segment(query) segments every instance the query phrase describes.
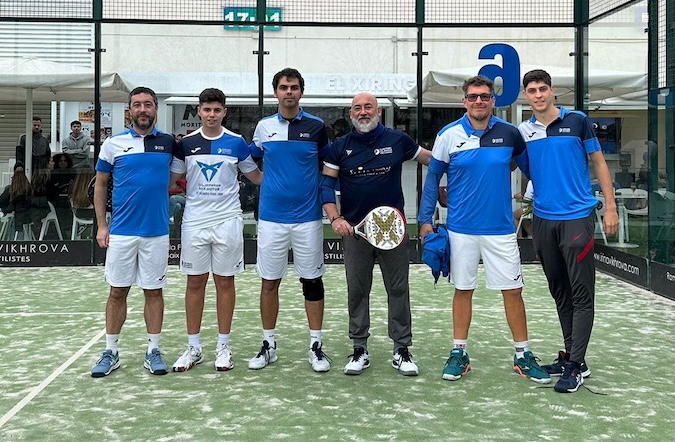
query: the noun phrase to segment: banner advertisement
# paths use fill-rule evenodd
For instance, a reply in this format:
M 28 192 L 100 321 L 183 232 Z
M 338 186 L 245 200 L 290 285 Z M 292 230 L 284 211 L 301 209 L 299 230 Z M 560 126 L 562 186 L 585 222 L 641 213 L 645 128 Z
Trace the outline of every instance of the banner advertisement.
M 594 256 L 597 269 L 644 288 L 648 288 L 648 264 L 646 258 L 644 258 L 626 253 L 611 247 L 606 246 L 599 244 L 595 244 Z
M 651 289 L 656 293 L 663 296 L 675 300 L 675 265 L 662 264 L 657 262 L 652 261 L 650 265 L 651 267 Z
M 0 242 L 0 267 L 38 267 L 61 266 L 87 266 L 92 265 L 92 249 L 93 243 L 89 241 L 22 241 L 18 242 Z

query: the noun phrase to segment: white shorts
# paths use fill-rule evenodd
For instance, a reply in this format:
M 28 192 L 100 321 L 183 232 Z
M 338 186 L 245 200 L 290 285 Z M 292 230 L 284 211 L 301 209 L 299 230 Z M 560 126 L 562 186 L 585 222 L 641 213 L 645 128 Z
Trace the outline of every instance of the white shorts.
M 146 237 L 119 235 L 111 234 L 106 254 L 105 269 L 105 280 L 113 287 L 129 287 L 135 284 L 144 289 L 156 289 L 165 288 L 167 281 L 166 275 L 168 268 L 169 242 L 169 235 L 165 235 L 153 237 Z
M 507 290 L 519 288 L 523 286 L 522 270 L 516 234 L 496 235 L 469 235 L 449 231 L 449 236 L 451 248 L 451 281 L 458 290 L 469 290 L 477 288 L 477 274 L 479 262 L 482 256 L 486 279 L 486 288 L 500 290 Z
M 200 275 L 211 272 L 216 275 L 223 276 L 233 276 L 244 270 L 244 260 L 243 219 L 239 217 L 231 218 L 215 226 L 196 229 L 182 229 L 181 238 L 181 247 L 180 270 L 187 275 Z
M 290 246 L 293 251 L 293 261 L 295 273 L 301 278 L 314 279 L 322 276 L 326 272 L 323 260 L 323 225 L 321 220 L 302 223 L 288 224 L 277 223 L 260 220 L 258 224 L 257 259 L 256 269 L 259 276 L 264 279 L 271 280 L 280 279 L 287 275 L 288 261 L 288 251 Z

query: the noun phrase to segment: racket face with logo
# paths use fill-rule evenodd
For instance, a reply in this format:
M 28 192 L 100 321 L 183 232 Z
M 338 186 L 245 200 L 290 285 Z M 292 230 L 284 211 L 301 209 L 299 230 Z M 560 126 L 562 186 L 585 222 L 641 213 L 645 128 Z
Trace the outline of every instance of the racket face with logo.
M 404 216 L 395 208 L 387 206 L 379 206 L 368 213 L 361 222 L 354 227 L 354 232 L 364 238 L 371 244 L 379 249 L 386 250 L 390 250 L 396 247 L 402 243 L 405 237 L 406 229 L 406 222 Z

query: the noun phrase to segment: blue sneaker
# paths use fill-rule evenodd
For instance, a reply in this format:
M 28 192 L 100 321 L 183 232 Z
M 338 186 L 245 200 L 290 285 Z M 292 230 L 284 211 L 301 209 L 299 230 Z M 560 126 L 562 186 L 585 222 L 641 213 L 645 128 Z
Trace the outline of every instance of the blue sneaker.
M 551 382 L 551 376 L 539 366 L 538 362 L 539 358 L 535 357 L 530 351 L 526 351 L 521 359 L 514 356 L 513 371 L 523 377 L 527 378 L 532 381 L 543 384 L 547 384 Z
M 148 369 L 152 374 L 158 375 L 162 375 L 167 374 L 168 370 L 168 366 L 164 362 L 162 358 L 160 350 L 156 348 L 151 351 L 151 352 L 146 354 L 144 362 L 144 368 Z
M 544 365 L 540 367 L 547 372 L 552 377 L 557 377 L 562 375 L 565 362 L 569 361 L 569 353 L 563 351 L 559 351 L 558 356 L 551 365 Z M 591 377 L 591 372 L 586 363 L 582 362 L 580 365 L 580 371 L 583 378 Z
M 581 373 L 579 365 L 573 362 L 566 362 L 563 368 L 563 372 L 560 378 L 554 386 L 555 391 L 563 393 L 572 393 L 577 391 L 580 386 L 584 384 L 584 379 Z
M 117 369 L 120 367 L 120 363 L 119 354 L 113 354 L 112 350 L 106 349 L 91 370 L 91 377 L 103 377 L 109 375 L 112 371 Z
M 470 373 L 471 367 L 468 354 L 461 348 L 453 348 L 443 370 L 442 379 L 454 381 L 459 379 L 463 376 Z

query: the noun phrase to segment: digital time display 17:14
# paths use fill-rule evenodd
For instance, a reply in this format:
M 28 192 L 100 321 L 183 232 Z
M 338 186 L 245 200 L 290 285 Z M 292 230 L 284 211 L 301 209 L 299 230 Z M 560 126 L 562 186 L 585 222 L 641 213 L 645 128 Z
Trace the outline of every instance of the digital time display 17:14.
M 257 22 L 257 11 L 255 7 L 225 7 L 224 12 L 225 30 L 256 30 L 258 26 L 250 24 Z M 270 23 L 280 23 L 282 20 L 282 8 L 267 8 L 266 13 L 265 22 Z M 281 25 L 275 25 L 269 26 L 267 25 L 263 28 L 267 31 L 281 31 Z

